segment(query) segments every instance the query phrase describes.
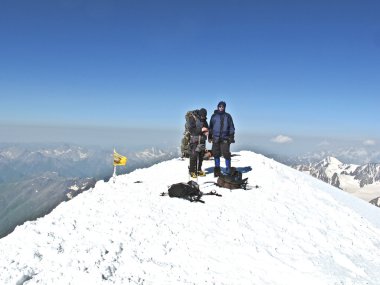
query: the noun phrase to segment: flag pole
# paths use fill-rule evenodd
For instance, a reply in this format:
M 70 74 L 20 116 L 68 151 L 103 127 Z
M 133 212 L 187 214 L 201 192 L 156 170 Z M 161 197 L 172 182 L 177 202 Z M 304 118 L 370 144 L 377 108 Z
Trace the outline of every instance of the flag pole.
M 114 164 L 113 179 L 113 183 L 115 183 L 116 179 L 116 165 Z M 114 148 L 114 154 L 116 151 L 114 146 Z
M 114 165 L 113 179 L 113 183 L 115 183 L 116 179 L 116 166 Z

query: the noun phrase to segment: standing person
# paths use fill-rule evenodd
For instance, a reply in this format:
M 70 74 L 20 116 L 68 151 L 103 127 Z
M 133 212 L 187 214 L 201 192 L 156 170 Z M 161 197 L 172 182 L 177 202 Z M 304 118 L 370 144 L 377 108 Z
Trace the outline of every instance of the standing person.
M 201 169 L 204 156 L 205 152 L 205 146 L 208 133 L 207 110 L 202 108 L 193 112 L 193 116 L 190 117 L 189 122 L 190 141 L 189 146 L 189 151 L 190 163 L 189 170 L 191 178 L 197 178 L 197 176 L 205 176 L 205 172 Z
M 235 134 L 235 129 L 232 117 L 230 114 L 225 112 L 226 107 L 226 103 L 222 101 L 217 104 L 217 109 L 211 117 L 209 126 L 210 128 L 208 140 L 211 144 L 212 141 L 212 151 L 214 158 L 215 163 L 214 172 L 214 177 L 218 177 L 221 173 L 220 162 L 220 157 L 223 156 L 225 160 L 226 170 L 226 174 L 230 173 L 231 167 L 231 159 L 230 144 L 235 142 L 234 138 Z

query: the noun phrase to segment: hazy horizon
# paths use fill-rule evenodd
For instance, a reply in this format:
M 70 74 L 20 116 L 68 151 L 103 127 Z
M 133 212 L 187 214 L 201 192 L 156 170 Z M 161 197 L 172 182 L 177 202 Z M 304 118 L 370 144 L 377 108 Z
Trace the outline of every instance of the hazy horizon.
M 179 148 L 183 133 L 183 129 L 174 129 L 120 128 L 85 126 L 68 126 L 8 125 L 0 124 L 0 144 L 73 144 L 85 146 L 94 146 L 105 149 L 116 147 L 121 149 L 140 150 L 151 147 L 166 148 Z M 231 145 L 231 151 L 250 150 L 254 150 L 260 153 L 292 157 L 303 155 L 307 153 L 327 151 L 335 151 L 341 149 L 348 149 L 353 148 L 376 152 L 380 152 L 379 146 L 372 140 L 367 140 L 363 141 L 355 138 L 341 138 L 310 136 L 277 136 L 273 134 L 263 134 L 243 132 L 237 132 L 236 137 L 236 143 Z M 211 148 L 211 144 L 207 143 L 207 148 Z

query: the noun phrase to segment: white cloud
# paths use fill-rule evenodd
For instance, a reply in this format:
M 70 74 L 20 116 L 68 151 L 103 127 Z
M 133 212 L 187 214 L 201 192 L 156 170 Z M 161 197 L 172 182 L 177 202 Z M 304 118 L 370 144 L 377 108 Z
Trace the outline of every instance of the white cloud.
M 277 137 L 271 139 L 272 142 L 278 143 L 280 144 L 289 143 L 293 141 L 293 139 L 287 136 L 282 135 L 278 135 Z
M 319 143 L 318 146 L 329 146 L 330 144 L 331 143 L 327 141 L 323 141 Z
M 376 144 L 377 143 L 373 140 L 369 140 L 371 139 L 363 141 L 363 144 L 367 146 L 371 146 Z

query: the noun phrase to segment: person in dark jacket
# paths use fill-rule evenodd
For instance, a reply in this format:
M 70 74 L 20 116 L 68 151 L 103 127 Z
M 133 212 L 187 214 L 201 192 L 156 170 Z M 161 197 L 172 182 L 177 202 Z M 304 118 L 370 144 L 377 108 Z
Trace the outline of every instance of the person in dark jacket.
M 212 151 L 214 158 L 215 164 L 214 173 L 214 177 L 218 177 L 221 173 L 220 162 L 220 157 L 223 156 L 225 160 L 226 170 L 225 168 L 226 173 L 230 173 L 231 167 L 231 159 L 230 144 L 235 142 L 235 129 L 232 117 L 230 114 L 225 112 L 226 107 L 226 103 L 222 101 L 217 104 L 217 109 L 211 117 L 209 127 L 209 135 L 208 140 L 211 144 L 212 141 Z
M 205 172 L 201 170 L 206 147 L 205 146 L 208 133 L 207 110 L 203 108 L 199 110 L 195 110 L 194 114 L 189 120 L 189 128 L 190 136 L 189 151 L 190 163 L 189 170 L 191 178 L 197 178 L 197 176 L 205 176 Z

